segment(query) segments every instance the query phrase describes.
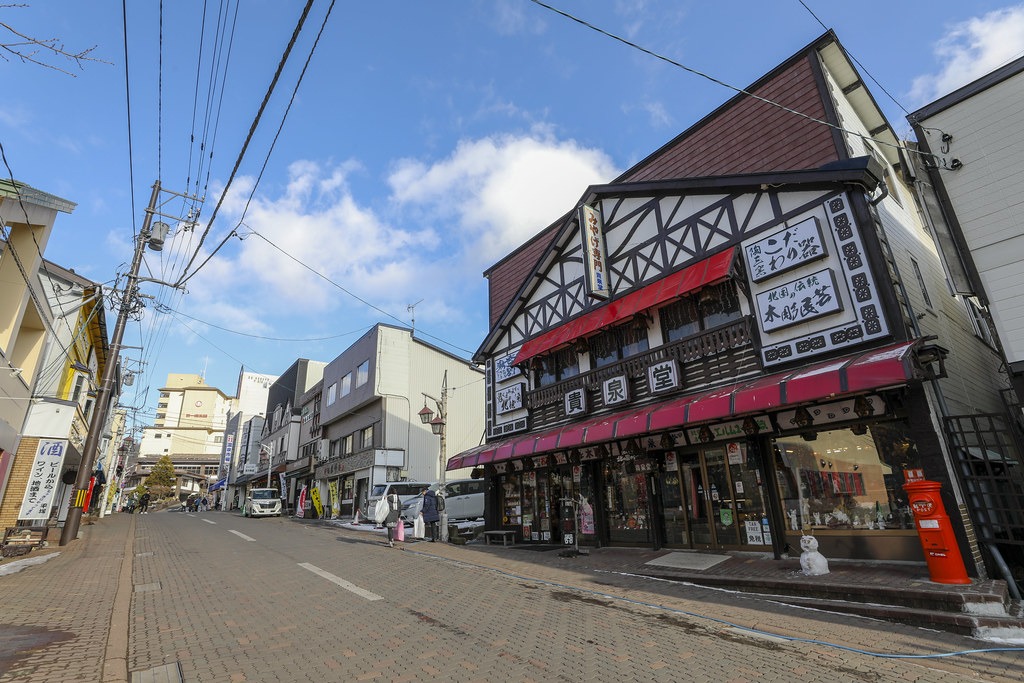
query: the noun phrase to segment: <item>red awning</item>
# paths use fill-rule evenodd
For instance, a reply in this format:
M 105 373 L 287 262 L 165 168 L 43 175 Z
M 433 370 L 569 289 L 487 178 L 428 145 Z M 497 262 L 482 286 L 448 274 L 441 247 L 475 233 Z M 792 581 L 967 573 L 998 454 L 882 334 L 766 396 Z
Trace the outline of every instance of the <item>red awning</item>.
M 721 252 L 606 304 L 539 336 L 525 342 L 514 360 L 514 364 L 519 364 L 537 355 L 568 343 L 600 329 L 623 321 L 640 312 L 724 279 L 729 276 L 734 259 L 735 246 Z
M 919 340 L 899 343 L 870 351 L 820 363 L 800 369 L 741 381 L 732 385 L 616 413 L 596 417 L 536 434 L 524 435 L 467 451 L 449 460 L 447 470 L 562 450 L 724 419 L 731 419 L 809 402 L 828 400 L 838 396 L 877 390 L 903 385 L 915 377 L 911 355 Z

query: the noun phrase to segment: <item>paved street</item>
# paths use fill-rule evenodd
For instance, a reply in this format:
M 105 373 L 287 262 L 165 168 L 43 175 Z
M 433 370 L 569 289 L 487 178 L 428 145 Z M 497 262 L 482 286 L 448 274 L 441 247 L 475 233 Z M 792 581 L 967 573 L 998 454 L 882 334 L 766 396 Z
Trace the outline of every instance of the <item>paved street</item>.
M 143 516 L 117 515 L 83 528 L 83 540 L 42 554 L 60 553 L 45 563 L 0 576 L 4 613 L 0 623 L 0 681 L 162 681 L 234 681 L 415 681 L 428 679 L 478 681 L 982 681 L 1019 680 L 1021 652 L 980 652 L 948 657 L 919 657 L 999 646 L 945 633 L 789 607 L 754 597 L 653 580 L 621 572 L 574 569 L 571 563 L 533 561 L 545 553 L 412 543 L 388 549 L 379 534 L 281 519 L 246 519 L 226 513 L 189 514 L 161 512 Z

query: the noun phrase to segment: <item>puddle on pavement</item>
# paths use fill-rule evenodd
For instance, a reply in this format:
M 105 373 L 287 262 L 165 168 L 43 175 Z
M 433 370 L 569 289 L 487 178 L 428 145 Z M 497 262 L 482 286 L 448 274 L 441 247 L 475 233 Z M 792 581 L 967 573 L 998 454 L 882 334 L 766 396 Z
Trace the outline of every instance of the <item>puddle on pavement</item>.
M 75 635 L 70 632 L 29 626 L 19 626 L 0 624 L 0 671 L 12 671 L 14 665 L 51 645 L 73 639 Z

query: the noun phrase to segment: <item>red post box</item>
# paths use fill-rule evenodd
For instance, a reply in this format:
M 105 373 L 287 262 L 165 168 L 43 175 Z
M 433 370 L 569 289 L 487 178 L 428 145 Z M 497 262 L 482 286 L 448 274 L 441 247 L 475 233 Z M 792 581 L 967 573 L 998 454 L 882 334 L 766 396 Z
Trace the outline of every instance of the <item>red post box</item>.
M 954 584 L 971 584 L 962 558 L 951 525 L 940 496 L 941 483 L 933 481 L 921 480 L 906 483 L 903 487 L 908 494 L 910 506 L 932 581 L 937 583 Z

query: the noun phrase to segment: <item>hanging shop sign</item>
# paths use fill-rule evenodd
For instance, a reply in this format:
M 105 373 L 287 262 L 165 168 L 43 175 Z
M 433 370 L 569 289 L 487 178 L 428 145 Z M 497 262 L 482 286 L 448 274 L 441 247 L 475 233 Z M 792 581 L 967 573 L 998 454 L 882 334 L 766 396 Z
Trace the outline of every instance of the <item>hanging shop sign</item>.
M 677 359 L 666 359 L 649 366 L 647 371 L 648 375 L 648 385 L 652 393 L 659 393 L 673 390 L 679 387 L 680 383 L 679 370 Z
M 842 310 L 842 302 L 837 292 L 835 278 L 831 269 L 826 268 L 759 293 L 756 296 L 761 327 L 765 332 L 769 332 L 816 319 Z
M 593 298 L 608 299 L 610 295 L 605 243 L 601 214 L 597 209 L 584 205 L 579 208 L 579 221 L 581 228 L 587 289 L 588 294 Z
M 828 255 L 818 218 L 813 216 L 801 222 L 783 229 L 744 247 L 750 276 L 754 282 L 760 282 L 786 272 L 803 264 L 824 258 Z
M 700 434 L 704 427 L 686 429 L 688 443 L 697 444 L 713 441 L 743 439 L 747 438 L 742 428 L 744 420 L 736 420 L 707 426 L 711 439 L 701 440 Z M 771 433 L 774 429 L 769 420 L 766 416 L 757 416 L 753 418 L 757 425 L 759 433 Z
M 514 378 L 520 374 L 520 369 L 513 362 L 517 353 L 510 353 L 494 359 L 494 381 L 500 383 Z
M 868 416 L 882 416 L 886 414 L 887 408 L 884 400 L 879 395 L 866 395 L 866 396 L 807 407 L 808 411 L 813 420 L 812 424 L 816 427 L 829 424 L 854 420 Z M 799 425 L 796 418 L 797 410 L 789 410 L 776 413 L 776 420 L 781 430 L 804 429 L 811 425 Z M 857 414 L 858 407 L 863 415 Z
M 603 402 L 605 406 L 609 406 L 629 401 L 628 383 L 626 375 L 620 375 L 605 380 L 602 384 L 602 392 Z
M 564 396 L 564 409 L 567 416 L 571 415 L 584 414 L 587 412 L 586 394 L 584 387 L 567 392 Z
M 68 440 L 40 440 L 35 454 L 35 458 L 29 473 L 29 477 L 19 514 L 19 519 L 45 519 L 49 517 L 50 507 L 60 483 L 60 475 L 64 457 L 68 444 Z
M 500 389 L 496 393 L 497 414 L 504 414 L 523 408 L 524 384 L 520 382 Z

